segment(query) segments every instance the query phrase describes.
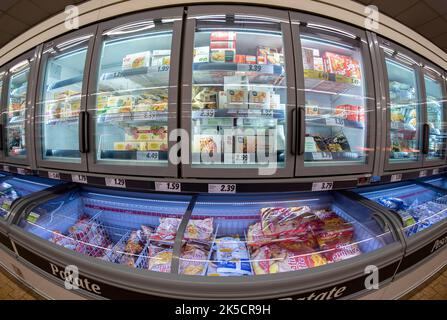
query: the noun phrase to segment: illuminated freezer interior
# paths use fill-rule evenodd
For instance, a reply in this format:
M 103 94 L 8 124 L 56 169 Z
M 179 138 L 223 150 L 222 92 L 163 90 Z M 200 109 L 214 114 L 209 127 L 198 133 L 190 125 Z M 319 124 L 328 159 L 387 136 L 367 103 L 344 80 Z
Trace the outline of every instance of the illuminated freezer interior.
M 7 176 L 0 180 L 0 218 L 6 219 L 9 215 L 11 206 L 13 202 L 18 199 L 36 192 L 41 191 L 62 182 L 54 180 L 31 177 L 23 177 Z
M 192 166 L 198 168 L 256 168 L 274 164 L 281 168 L 285 166 L 286 158 L 286 138 L 287 134 L 286 107 L 288 102 L 286 93 L 287 89 L 284 56 L 283 35 L 280 23 L 271 19 L 266 20 L 236 15 L 217 15 L 209 17 L 197 19 L 194 37 L 194 46 L 192 80 L 191 123 L 191 140 Z
M 168 113 L 168 98 L 173 22 L 145 20 L 117 27 L 104 32 L 99 65 L 97 90 L 96 94 L 95 135 L 96 146 L 95 157 L 97 163 L 111 165 L 116 164 L 138 166 L 168 166 L 168 117 L 177 117 Z
M 396 213 L 400 219 L 402 223 L 404 234 L 409 237 L 442 221 L 447 217 L 447 192 L 436 191 L 420 184 L 410 183 L 401 183 L 389 186 L 380 187 L 375 190 L 362 192 L 362 189 L 354 191 L 365 197 L 374 201 L 386 208 Z
M 299 88 L 299 94 L 305 94 L 305 129 L 304 166 L 309 167 L 335 165 L 339 166 L 361 164 L 366 163 L 368 154 L 367 149 L 367 122 L 373 120 L 368 118 L 367 109 L 367 99 L 373 99 L 366 96 L 366 84 L 361 47 L 362 41 L 349 38 L 336 38 L 317 31 L 311 32 L 303 31 L 300 36 L 304 74 L 304 88 Z

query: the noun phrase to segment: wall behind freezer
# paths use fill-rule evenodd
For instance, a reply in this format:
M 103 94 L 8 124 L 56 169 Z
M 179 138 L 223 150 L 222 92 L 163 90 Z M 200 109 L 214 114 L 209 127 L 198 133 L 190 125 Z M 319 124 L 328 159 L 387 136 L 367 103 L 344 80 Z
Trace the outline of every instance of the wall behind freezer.
M 79 10 L 79 27 L 118 15 L 146 9 L 176 5 L 183 5 L 214 2 L 207 0 L 131 0 L 91 0 L 78 6 Z M 311 12 L 348 22 L 363 28 L 365 27 L 365 19 L 368 15 L 363 5 L 349 0 L 276 0 L 275 7 Z M 391 39 L 411 49 L 447 70 L 447 54 L 431 42 L 416 32 L 393 19 L 384 15 L 379 15 L 379 28 L 374 31 L 383 36 Z M 27 31 L 0 49 L 0 66 L 22 53 L 40 44 L 69 31 L 65 27 L 65 21 L 67 14 L 61 13 L 48 19 Z M 232 0 L 217 2 L 251 4 L 255 5 L 263 4 L 258 0 Z

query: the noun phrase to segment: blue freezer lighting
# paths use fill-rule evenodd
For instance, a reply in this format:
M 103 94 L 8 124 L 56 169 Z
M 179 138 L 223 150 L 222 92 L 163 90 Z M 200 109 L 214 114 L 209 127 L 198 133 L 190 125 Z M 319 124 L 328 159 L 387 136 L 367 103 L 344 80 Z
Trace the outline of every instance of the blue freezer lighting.
M 260 201 L 252 202 L 196 202 L 197 205 L 246 205 L 271 204 L 277 204 L 290 203 L 305 202 L 318 201 L 322 199 L 318 198 L 315 198 L 313 199 L 292 200 L 267 201 L 263 201 L 259 202 Z
M 87 192 L 86 195 L 95 197 L 96 196 L 100 196 L 104 197 L 104 196 L 117 199 L 128 200 L 147 201 L 153 202 L 168 203 L 187 204 L 189 204 L 189 201 L 183 201 L 177 200 L 179 201 L 169 200 L 163 200 L 153 199 L 147 198 L 149 199 L 143 198 L 137 198 L 126 196 L 121 196 L 105 194 L 89 192 Z

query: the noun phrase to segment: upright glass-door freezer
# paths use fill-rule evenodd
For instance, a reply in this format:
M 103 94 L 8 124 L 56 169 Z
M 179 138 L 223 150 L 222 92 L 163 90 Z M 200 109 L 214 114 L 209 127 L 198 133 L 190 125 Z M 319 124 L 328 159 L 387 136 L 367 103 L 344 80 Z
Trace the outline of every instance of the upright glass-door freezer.
M 38 166 L 87 171 L 86 157 L 85 124 L 88 74 L 94 38 L 97 26 L 91 26 L 44 44 L 41 59 L 36 104 L 35 131 L 35 140 Z
M 383 65 L 384 85 L 387 106 L 386 117 L 386 129 L 385 170 L 395 170 L 421 167 L 423 159 L 424 149 L 423 131 L 425 130 L 423 124 L 425 120 L 425 109 L 422 103 L 422 92 L 420 76 L 421 65 L 418 57 L 405 49 L 393 44 L 386 40 L 379 38 L 380 52 Z
M 296 13 L 292 14 L 293 40 L 295 44 L 295 63 L 297 70 L 297 87 L 299 122 L 298 145 L 296 175 L 329 175 L 347 173 L 371 172 L 374 158 L 375 106 L 374 90 L 371 61 L 366 32 L 359 29 L 325 19 Z
M 34 264 L 55 279 L 61 275 L 54 270 L 63 270 L 66 265 L 76 265 L 81 278 L 98 285 L 96 294 L 107 298 L 132 297 L 136 294 L 152 296 L 203 298 L 266 298 L 284 297 L 328 299 L 362 295 L 371 292 L 365 287 L 366 267 L 372 264 L 379 269 L 380 283 L 384 284 L 391 279 L 401 258 L 403 249 L 400 242 L 396 240 L 393 228 L 386 217 L 337 192 L 294 193 L 236 196 L 184 196 L 126 192 L 80 186 L 44 197 L 27 206 L 15 220 L 11 230 L 11 237 L 21 258 Z
M 190 177 L 238 177 L 293 176 L 295 144 L 295 113 L 293 55 L 290 37 L 290 28 L 287 12 L 266 9 L 258 10 L 248 7 L 197 6 L 188 8 L 188 18 L 186 24 L 183 64 L 183 106 L 182 125 L 190 134 L 189 141 L 190 151 L 189 162 L 183 165 L 183 175 Z
M 363 197 L 372 201 L 372 207 L 380 207 L 383 211 L 387 211 L 389 216 L 396 220 L 400 228 L 406 244 L 406 252 L 398 271 L 400 273 L 410 268 L 418 265 L 441 248 L 438 241 L 444 239 L 447 234 L 447 191 L 422 183 L 409 181 L 405 182 L 390 184 L 374 187 L 359 188 L 354 191 Z
M 31 150 L 30 121 L 26 120 L 34 99 L 32 93 L 34 81 L 33 77 L 36 59 L 36 53 L 39 47 L 17 58 L 8 64 L 8 70 L 4 85 L 6 90 L 4 106 L 5 106 L 3 117 L 4 118 L 3 139 L 3 153 L 5 162 L 20 164 L 30 164 L 30 160 L 33 156 Z
M 168 150 L 177 142 L 177 138 L 169 139 L 169 134 L 177 128 L 177 95 L 178 69 L 180 46 L 182 8 L 176 8 L 142 13 L 99 24 L 95 46 L 89 84 L 90 99 L 88 111 L 92 118 L 89 125 L 89 170 L 99 172 L 159 176 L 177 176 L 177 169 L 173 161 L 168 161 Z
M 6 71 L 4 70 L 0 70 L 0 110 L 2 110 L 4 98 L 4 86 Z M 0 161 L 2 161 L 4 157 L 4 150 L 3 132 L 4 123 L 3 125 L 4 118 L 3 114 L 0 118 Z

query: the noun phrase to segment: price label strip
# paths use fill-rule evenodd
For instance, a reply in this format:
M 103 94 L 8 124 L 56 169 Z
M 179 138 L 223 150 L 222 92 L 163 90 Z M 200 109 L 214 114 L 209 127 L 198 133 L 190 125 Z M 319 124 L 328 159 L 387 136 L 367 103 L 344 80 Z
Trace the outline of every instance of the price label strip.
M 155 182 L 155 187 L 156 191 L 167 192 L 181 192 L 181 183 L 177 182 Z
M 170 66 L 168 65 L 163 65 L 158 67 L 158 72 L 166 72 L 170 70 Z
M 17 168 L 17 173 L 23 175 L 25 175 L 26 174 L 26 170 L 23 168 Z
M 105 178 L 105 182 L 106 186 L 111 187 L 122 188 L 126 188 L 126 180 L 123 178 L 118 178 L 108 177 L 110 178 Z
M 332 190 L 334 183 L 332 182 L 314 182 L 312 185 L 312 191 L 325 191 Z
M 237 71 L 244 72 L 256 72 L 268 74 L 273 74 L 273 65 L 269 65 L 251 64 L 238 64 L 237 69 Z
M 236 193 L 236 184 L 208 184 L 208 193 L 228 193 L 232 194 Z
M 79 183 L 87 184 L 88 183 L 88 179 L 86 175 L 72 174 L 71 176 L 72 182 Z
M 435 175 L 439 174 L 439 168 L 435 168 L 434 170 L 433 168 L 432 174 Z
M 419 176 L 420 178 L 428 176 L 427 175 L 427 170 L 423 170 L 419 172 Z
M 6 165 L 3 166 L 3 171 L 8 172 L 10 172 L 10 167 Z
M 393 182 L 398 182 L 402 180 L 402 174 L 394 174 L 392 175 L 391 176 L 391 177 L 390 181 Z
M 213 109 L 203 109 L 205 110 L 201 110 L 199 116 L 202 118 L 214 118 L 215 116 L 215 110 Z
M 60 180 L 60 173 L 56 172 L 48 172 L 48 178 L 53 179 Z

